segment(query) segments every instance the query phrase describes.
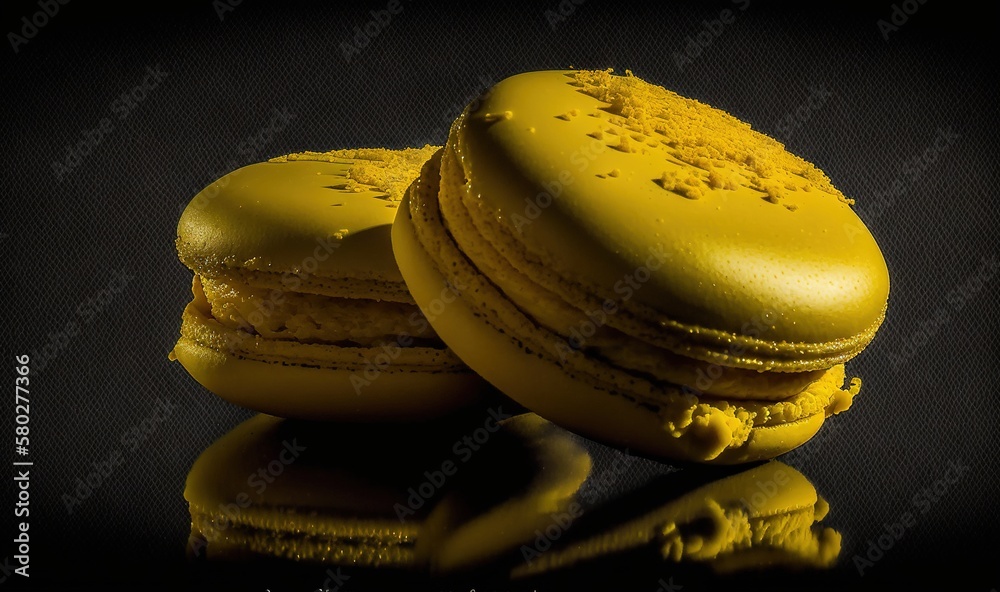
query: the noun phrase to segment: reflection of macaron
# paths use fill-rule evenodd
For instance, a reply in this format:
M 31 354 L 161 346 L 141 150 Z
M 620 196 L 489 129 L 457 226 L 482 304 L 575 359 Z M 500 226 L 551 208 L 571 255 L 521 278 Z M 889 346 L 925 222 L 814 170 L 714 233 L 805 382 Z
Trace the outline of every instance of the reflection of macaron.
M 428 163 L 409 190 L 393 229 L 394 254 L 417 304 L 429 308 L 445 284 L 461 295 L 431 321 L 436 331 L 467 364 L 514 399 L 548 419 L 586 435 L 652 455 L 705 462 L 732 463 L 772 457 L 800 445 L 814 435 L 827 416 L 849 408 L 860 381 L 845 388 L 845 362 L 868 345 L 884 317 L 889 279 L 881 251 L 842 195 L 820 170 L 728 114 L 629 76 L 589 71 L 551 71 L 521 74 L 500 82 L 454 123 L 446 147 Z
M 565 508 L 589 473 L 590 457 L 566 432 L 531 413 L 496 422 L 490 413 L 481 416 L 471 410 L 444 421 L 398 426 L 377 436 L 379 445 L 359 446 L 357 442 L 373 438 L 370 426 L 305 422 L 258 415 L 226 434 L 201 454 L 188 475 L 184 495 L 191 513 L 190 555 L 211 560 L 240 561 L 264 559 L 441 574 L 477 566 L 509 553 Z M 488 436 L 476 439 L 480 429 Z
M 414 568 L 415 564 L 414 544 L 424 512 L 405 523 L 398 521 L 392 506 L 411 481 L 417 478 L 426 459 L 435 457 L 440 451 L 426 441 L 412 440 L 388 454 L 377 454 L 382 448 L 360 448 L 347 455 L 351 437 L 360 441 L 366 430 L 361 426 L 337 426 L 336 431 L 321 423 L 304 423 L 260 414 L 242 423 L 200 454 L 189 473 L 184 493 L 191 515 L 190 554 L 198 558 L 233 561 L 265 557 L 311 562 L 374 567 Z
M 177 250 L 182 261 L 195 272 L 192 301 L 184 311 L 181 336 L 172 353 L 205 388 L 234 403 L 278 416 L 320 419 L 410 419 L 436 415 L 469 402 L 481 381 L 442 344 L 412 301 L 393 259 L 389 234 L 401 194 L 434 148 L 394 151 L 375 149 L 295 154 L 248 166 L 224 176 L 197 195 L 183 212 L 178 225 Z
M 560 533 L 567 521 L 572 521 L 579 508 L 575 496 L 590 473 L 591 457 L 568 433 L 530 412 L 505 420 L 495 435 L 469 463 L 469 470 L 457 476 L 455 487 L 445 494 L 426 521 L 416 548 L 419 556 L 427 557 L 432 573 L 448 573 L 466 571 L 512 555 L 517 556 L 519 547 L 532 542 L 541 533 L 556 528 Z
M 550 550 L 513 569 L 513 576 L 520 578 L 613 560 L 634 559 L 648 551 L 667 562 L 678 564 L 708 565 L 720 573 L 779 566 L 823 568 L 831 567 L 840 553 L 841 537 L 839 533 L 818 523 L 828 514 L 829 506 L 805 477 L 793 468 L 777 461 L 704 483 L 707 475 L 683 472 L 656 480 L 608 505 L 584 514 L 569 533 Z

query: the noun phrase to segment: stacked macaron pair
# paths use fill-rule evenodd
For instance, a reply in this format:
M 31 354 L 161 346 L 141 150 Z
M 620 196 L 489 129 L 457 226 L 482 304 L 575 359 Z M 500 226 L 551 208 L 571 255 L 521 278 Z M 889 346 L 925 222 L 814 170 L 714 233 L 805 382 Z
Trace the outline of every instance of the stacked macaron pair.
M 711 463 L 737 463 L 773 457 L 810 440 L 827 417 L 849 408 L 861 381 L 847 378 L 844 363 L 866 348 L 884 318 L 890 282 L 881 251 L 844 196 L 819 169 L 745 123 L 719 110 L 638 79 L 602 71 L 546 71 L 520 74 L 499 83 L 457 118 L 444 147 L 402 151 L 346 151 L 292 155 L 239 170 L 199 208 L 197 197 L 180 221 L 178 244 L 182 260 L 195 271 L 194 300 L 188 307 L 175 355 L 202 384 L 229 400 L 279 416 L 330 419 L 417 419 L 438 415 L 474 400 L 486 381 L 539 416 L 581 434 L 655 457 Z

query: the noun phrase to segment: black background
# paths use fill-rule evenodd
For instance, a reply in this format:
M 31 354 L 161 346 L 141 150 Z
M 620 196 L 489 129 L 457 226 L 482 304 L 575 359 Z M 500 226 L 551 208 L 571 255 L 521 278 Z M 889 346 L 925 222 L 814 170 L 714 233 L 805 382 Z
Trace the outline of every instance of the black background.
M 630 69 L 640 77 L 733 113 L 818 165 L 851 198 L 883 249 L 892 279 L 888 317 L 874 343 L 848 367 L 865 382 L 853 409 L 829 422 L 816 439 L 783 459 L 809 477 L 833 508 L 826 522 L 844 535 L 839 567 L 814 579 L 835 586 L 940 582 L 946 588 L 988 591 L 1000 585 L 997 564 L 998 411 L 997 278 L 981 271 L 998 253 L 995 9 L 929 0 L 886 40 L 875 23 L 890 16 L 891 2 L 875 2 L 861 11 L 830 2 L 803 9 L 762 2 L 671 3 L 630 6 L 603 0 L 588 0 L 552 28 L 544 15 L 557 1 L 529 6 L 511 2 L 434 4 L 403 0 L 404 10 L 348 62 L 341 48 L 387 2 L 323 3 L 244 1 L 220 19 L 212 2 L 123 4 L 121 9 L 71 1 L 15 53 L 8 43 L 0 48 L 3 87 L 2 232 L 5 357 L 29 352 L 38 361 L 31 374 L 32 578 L 35 587 L 116 583 L 138 589 L 190 584 L 182 555 L 189 523 L 182 491 L 185 473 L 201 450 L 251 414 L 216 399 L 169 360 L 192 275 L 177 260 L 173 244 L 178 213 L 199 189 L 233 168 L 287 152 L 369 146 L 401 147 L 444 142 L 449 123 L 473 97 L 507 75 L 529 70 L 570 67 Z M 917 512 L 917 522 L 861 579 L 852 560 L 906 511 Z M 125 462 L 68 515 L 61 496 L 117 449 Z M 679 68 L 674 56 L 726 7 L 737 15 L 698 57 Z M 78 166 L 59 175 L 53 167 L 105 117 L 113 127 Z M 922 514 L 912 497 L 944 475 L 951 461 L 971 469 Z M 142 82 L 148 66 L 169 73 L 123 120 L 115 99 Z M 154 413 L 159 399 L 177 407 L 134 452 L 120 438 Z M 959 135 L 917 176 L 911 165 L 946 128 Z M 2 32 L 17 32 L 38 6 L 5 2 Z M 276 109 L 295 116 L 258 146 L 246 141 L 266 129 Z M 86 303 L 115 283 L 116 273 L 132 278 L 101 306 Z M 287 589 L 277 579 L 239 585 L 239 590 Z M 3 405 L 2 432 L 13 435 L 13 398 Z M 817 88 L 832 93 L 818 108 L 800 109 Z M 656 591 L 655 580 L 618 580 L 619 586 Z M 614 452 L 595 453 L 596 475 L 606 469 Z M 14 575 L 0 590 L 29 583 Z M 68 323 L 77 323 L 79 334 L 62 338 Z M 685 590 L 703 589 L 709 583 L 687 580 Z M 7 466 L 9 504 L 15 498 Z M 0 556 L 14 555 L 8 542 Z

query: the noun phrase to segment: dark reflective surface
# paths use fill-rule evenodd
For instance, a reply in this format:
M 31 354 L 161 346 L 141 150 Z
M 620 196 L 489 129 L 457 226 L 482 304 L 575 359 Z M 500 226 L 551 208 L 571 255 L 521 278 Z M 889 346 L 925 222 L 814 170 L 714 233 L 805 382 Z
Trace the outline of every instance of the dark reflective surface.
M 183 585 L 209 589 L 224 585 L 265 583 L 269 589 L 379 589 L 402 586 L 420 589 L 567 589 L 599 585 L 618 589 L 679 590 L 696 587 L 800 589 L 883 583 L 878 575 L 863 580 L 857 575 L 890 556 L 892 544 L 876 560 L 844 548 L 845 517 L 858 511 L 841 489 L 830 502 L 798 468 L 780 460 L 733 467 L 675 466 L 635 456 L 579 438 L 529 413 L 494 422 L 509 413 L 500 406 L 475 410 L 424 426 L 380 427 L 304 423 L 256 415 L 202 451 L 186 479 L 185 495 L 192 512 L 181 524 L 191 526 Z M 888 534 L 902 540 L 908 527 L 889 525 Z M 972 561 L 987 548 L 968 548 L 963 558 Z M 945 572 L 923 573 L 931 582 Z M 893 576 L 915 579 L 917 572 Z
M 835 566 L 841 551 L 841 534 L 821 523 L 831 508 L 804 475 L 780 460 L 728 468 L 692 466 L 677 468 L 584 441 L 530 413 L 509 417 L 499 408 L 486 408 L 423 426 L 376 427 L 296 422 L 260 415 L 246 421 L 202 452 L 188 476 L 184 493 L 191 511 L 188 551 L 193 585 L 220 583 L 236 577 L 332 589 L 347 585 L 365 587 L 404 582 L 429 588 L 457 585 L 564 589 L 610 572 L 618 585 L 638 586 L 653 573 L 670 574 L 656 586 L 667 588 L 750 572 L 793 573 L 813 579 Z

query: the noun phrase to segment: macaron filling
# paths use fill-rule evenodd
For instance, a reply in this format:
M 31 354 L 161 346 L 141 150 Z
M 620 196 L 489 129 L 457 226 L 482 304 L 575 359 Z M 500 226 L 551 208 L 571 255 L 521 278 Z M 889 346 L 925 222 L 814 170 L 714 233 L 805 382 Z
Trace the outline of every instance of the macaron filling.
M 343 314 L 350 315 L 354 303 L 344 303 L 341 299 L 305 294 L 289 294 L 287 300 L 273 307 L 274 316 L 265 318 L 252 299 L 253 288 L 248 293 L 233 294 L 231 285 L 212 280 L 205 280 L 196 274 L 192 287 L 194 297 L 183 313 L 180 337 L 204 347 L 245 359 L 285 365 L 363 371 L 376 365 L 382 372 L 424 372 L 429 365 L 444 373 L 469 371 L 429 328 L 419 333 L 415 330 L 428 326 L 418 311 L 409 312 L 410 305 L 362 300 L 357 303 L 360 310 L 374 313 L 371 330 L 355 330 L 360 336 L 350 336 L 351 328 L 339 325 L 337 317 Z M 413 328 L 414 334 L 407 333 L 401 320 L 377 320 L 382 309 L 379 305 L 385 305 L 391 311 L 396 307 L 404 307 L 408 313 L 404 326 Z M 314 317 L 302 316 L 312 298 L 316 298 L 321 308 Z M 322 307 L 325 301 L 334 301 L 346 307 L 346 312 L 331 312 Z M 281 318 L 291 321 L 292 329 L 280 324 Z M 298 339 L 298 336 L 317 335 L 325 338 Z M 322 318 L 323 325 L 316 325 L 309 318 Z M 383 360 L 388 355 L 390 364 Z
M 415 304 L 355 298 L 336 298 L 315 294 L 289 292 L 276 294 L 271 290 L 256 288 L 231 279 L 211 279 L 198 276 L 193 289 L 197 290 L 199 284 L 211 309 L 210 315 L 227 328 L 245 331 L 269 339 L 293 340 L 302 343 L 328 344 L 343 346 L 351 345 L 364 347 L 402 341 L 405 347 L 419 346 L 445 348 L 444 344 L 435 334 Z

